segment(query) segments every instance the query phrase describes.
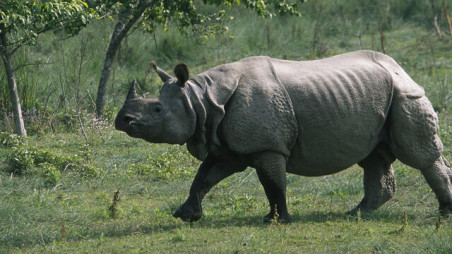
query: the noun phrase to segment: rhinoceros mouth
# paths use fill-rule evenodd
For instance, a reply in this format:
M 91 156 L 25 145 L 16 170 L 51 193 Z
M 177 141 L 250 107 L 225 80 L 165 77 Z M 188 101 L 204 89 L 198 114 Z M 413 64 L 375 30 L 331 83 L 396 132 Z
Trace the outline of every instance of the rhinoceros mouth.
M 146 134 L 141 130 L 140 125 L 130 125 L 128 126 L 123 128 L 122 131 L 123 131 L 128 135 L 132 137 L 137 138 L 146 139 Z

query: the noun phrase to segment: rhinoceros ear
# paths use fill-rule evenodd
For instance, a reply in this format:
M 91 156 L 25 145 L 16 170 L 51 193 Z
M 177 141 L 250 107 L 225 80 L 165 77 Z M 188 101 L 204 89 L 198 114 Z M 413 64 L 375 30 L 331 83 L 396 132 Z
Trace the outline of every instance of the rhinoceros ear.
M 175 67 L 174 72 L 178 80 L 178 85 L 182 87 L 184 86 L 189 77 L 189 69 L 187 65 L 183 63 L 180 63 Z
M 137 83 L 136 79 L 134 79 L 131 84 L 128 92 L 127 99 L 125 100 L 131 100 L 139 97 L 136 91 L 136 87 Z
M 152 67 L 157 73 L 161 79 L 164 83 L 168 80 L 172 78 L 172 76 L 171 76 L 163 70 L 158 67 L 157 66 L 155 62 L 153 61 L 150 63 Z

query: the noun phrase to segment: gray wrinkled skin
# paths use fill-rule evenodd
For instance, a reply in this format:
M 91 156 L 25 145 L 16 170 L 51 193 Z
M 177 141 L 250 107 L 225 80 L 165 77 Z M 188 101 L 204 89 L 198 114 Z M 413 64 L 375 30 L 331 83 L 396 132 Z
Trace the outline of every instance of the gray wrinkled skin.
M 396 184 L 391 164 L 397 159 L 410 166 L 419 169 L 437 196 L 441 213 L 446 214 L 452 212 L 452 172 L 449 163 L 442 155 L 443 146 L 438 136 L 438 118 L 422 90 L 391 57 L 372 51 L 358 51 L 319 60 L 298 62 L 274 59 L 267 57 L 251 57 L 232 63 L 221 65 L 189 78 L 188 68 L 183 64 L 176 66 L 174 78 L 153 64 L 155 69 L 164 83 L 159 98 L 149 99 L 139 97 L 135 91 L 135 81 L 131 86 L 126 102 L 118 114 L 115 123 L 116 128 L 134 137 L 157 143 L 185 144 L 192 155 L 203 161 L 191 187 L 188 199 L 173 215 L 186 221 L 195 221 L 202 217 L 201 201 L 210 188 L 231 174 L 242 171 L 249 166 L 255 168 L 269 201 L 270 211 L 263 221 L 270 221 L 278 211 L 280 221 L 289 221 L 286 203 L 286 172 L 307 176 L 318 176 L 336 173 L 357 163 L 364 169 L 364 199 L 348 213 L 354 214 L 359 210 L 371 211 L 379 207 L 394 195 Z

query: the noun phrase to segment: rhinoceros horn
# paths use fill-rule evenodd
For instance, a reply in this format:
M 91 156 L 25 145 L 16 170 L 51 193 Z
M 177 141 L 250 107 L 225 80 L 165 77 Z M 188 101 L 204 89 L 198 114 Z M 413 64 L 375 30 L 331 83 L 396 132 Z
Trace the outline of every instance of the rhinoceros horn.
M 171 76 L 163 70 L 158 67 L 157 66 L 155 62 L 153 61 L 150 63 L 152 67 L 157 73 L 163 82 L 165 82 L 171 78 L 173 77 Z
M 134 79 L 131 84 L 128 92 L 127 99 L 125 100 L 131 100 L 139 97 L 136 91 L 136 87 L 135 89 L 137 83 L 136 79 Z

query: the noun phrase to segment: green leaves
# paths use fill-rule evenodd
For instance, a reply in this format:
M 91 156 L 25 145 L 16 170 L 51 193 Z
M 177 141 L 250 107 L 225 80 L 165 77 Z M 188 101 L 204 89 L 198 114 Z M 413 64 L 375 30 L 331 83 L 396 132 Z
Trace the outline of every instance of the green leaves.
M 202 38 L 214 38 L 215 34 L 227 32 L 228 28 L 225 24 L 228 19 L 232 18 L 227 14 L 226 10 L 211 12 L 204 10 L 205 8 L 198 2 L 190 0 L 170 1 L 161 0 L 159 1 L 144 1 L 147 6 L 142 18 L 140 25 L 147 32 L 154 32 L 157 26 L 161 26 L 167 31 L 170 21 L 174 22 L 179 30 L 184 32 L 186 28 L 190 28 L 195 34 Z M 276 15 L 286 14 L 300 16 L 300 12 L 298 11 L 297 2 L 305 2 L 302 0 L 256 0 L 252 1 L 248 0 L 203 0 L 204 5 L 210 5 L 223 6 L 227 9 L 231 9 L 234 5 L 252 9 L 260 16 L 264 18 L 270 18 Z M 122 13 L 129 11 L 131 16 L 134 9 L 129 7 L 136 3 L 143 4 L 142 2 L 130 0 L 128 1 L 122 1 L 122 5 L 118 7 L 117 12 Z
M 2 42 L 1 46 L 3 50 L 14 50 L 25 44 L 34 44 L 36 39 L 39 34 L 53 29 L 63 28 L 63 31 L 69 35 L 77 34 L 96 14 L 88 5 L 86 2 L 80 0 L 64 1 L 58 0 L 45 2 L 36 0 L 32 1 L 24 0 L 19 1 L 9 0 L 2 0 L 0 3 L 0 33 L 6 33 L 7 41 Z
M 307 1 L 305 0 L 252 0 L 204 0 L 204 4 L 223 5 L 229 8 L 235 5 L 239 6 L 243 4 L 247 8 L 253 9 L 259 16 L 266 18 L 270 18 L 276 15 L 283 14 L 288 14 L 297 16 L 301 16 L 301 14 L 298 10 L 297 2 L 303 3 Z
M 180 178 L 192 177 L 195 172 L 193 169 L 197 167 L 198 162 L 185 151 L 183 153 L 180 148 L 173 148 L 168 151 L 161 153 L 163 154 L 148 156 L 146 163 L 133 163 L 128 166 L 126 170 L 128 174 L 133 175 L 137 175 L 146 177 L 155 180 L 161 180 L 168 181 Z M 185 163 L 180 164 L 180 161 L 184 161 Z

